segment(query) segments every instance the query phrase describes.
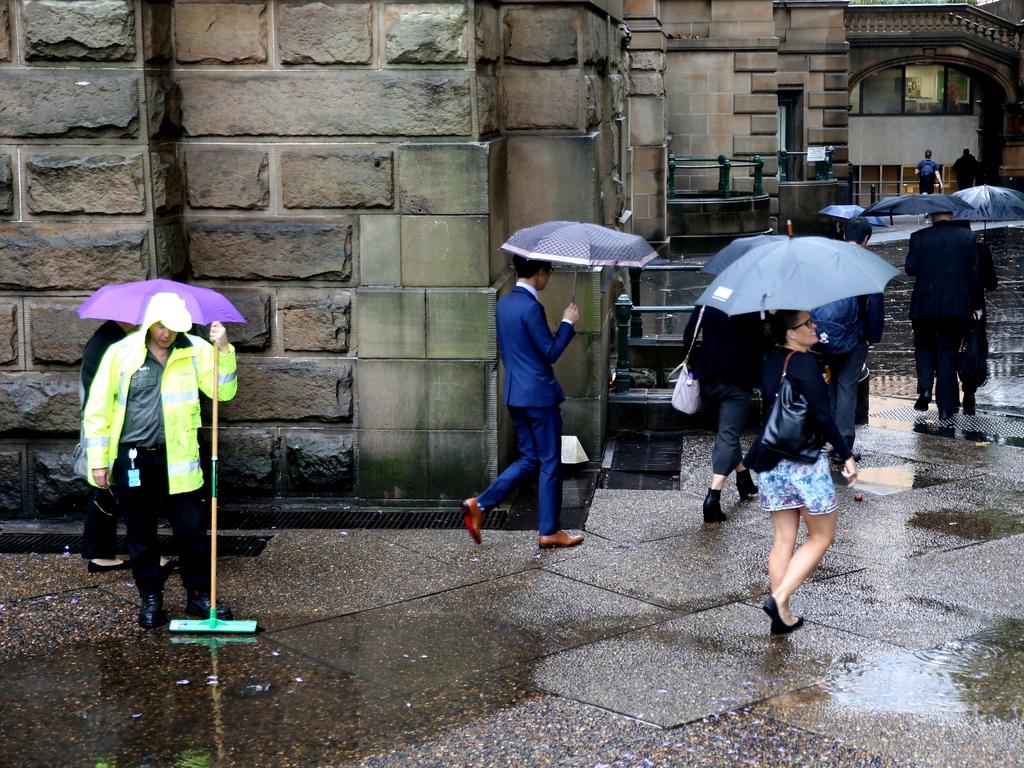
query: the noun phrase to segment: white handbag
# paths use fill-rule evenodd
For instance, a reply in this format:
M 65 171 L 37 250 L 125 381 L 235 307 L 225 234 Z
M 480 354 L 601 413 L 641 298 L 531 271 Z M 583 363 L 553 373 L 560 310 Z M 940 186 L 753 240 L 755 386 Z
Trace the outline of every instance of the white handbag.
M 700 327 L 705 307 L 702 306 L 698 317 L 690 347 L 683 361 L 669 376 L 669 382 L 678 371 L 678 378 L 675 384 L 671 400 L 673 407 L 677 410 L 690 415 L 697 413 L 701 408 L 700 386 L 698 380 L 694 378 L 688 366 L 688 360 L 693 349 Z

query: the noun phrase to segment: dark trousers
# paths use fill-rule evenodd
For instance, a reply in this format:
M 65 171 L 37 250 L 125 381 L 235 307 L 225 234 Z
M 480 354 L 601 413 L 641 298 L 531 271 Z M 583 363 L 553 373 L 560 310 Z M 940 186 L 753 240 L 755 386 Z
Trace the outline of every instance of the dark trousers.
M 87 560 L 100 559 L 115 559 L 117 555 L 116 546 L 116 531 L 119 506 L 116 498 L 110 489 L 94 489 L 87 503 L 84 523 L 82 557 Z
M 935 399 L 940 412 L 954 412 L 959 406 L 959 393 L 957 375 L 957 361 L 959 350 L 968 326 L 968 319 L 956 317 L 926 317 L 912 320 L 917 378 L 917 390 L 920 395 L 931 396 L 933 381 L 935 381 Z
M 133 574 L 140 594 L 156 593 L 162 590 L 163 583 L 159 575 L 158 518 L 165 515 L 171 523 L 183 584 L 188 592 L 208 592 L 210 584 L 209 559 L 208 515 L 203 503 L 201 490 L 171 495 L 168 491 L 166 454 L 164 448 L 153 450 L 140 449 L 134 461 L 135 468 L 140 470 L 141 486 L 132 488 L 128 486 L 129 446 L 121 445 L 113 469 L 113 483 L 127 528 L 127 543 Z
M 751 401 L 751 393 L 729 384 L 701 381 L 701 396 L 706 405 L 717 406 L 718 411 L 716 439 L 712 451 L 712 470 L 714 474 L 729 475 L 742 460 L 740 437 L 747 420 Z
M 848 353 L 824 355 L 825 361 L 829 368 L 831 375 L 829 386 L 830 410 L 846 445 L 852 450 L 854 445 L 858 384 L 868 352 L 868 343 L 862 340 Z
M 508 410 L 516 432 L 517 446 L 520 453 L 519 459 L 506 468 L 485 491 L 478 496 L 477 500 L 481 508 L 488 509 L 497 506 L 518 484 L 538 473 L 538 535 L 552 535 L 561 529 L 560 517 L 563 480 L 561 464 L 561 441 L 562 421 L 559 405 L 545 407 L 527 407 L 509 406 Z

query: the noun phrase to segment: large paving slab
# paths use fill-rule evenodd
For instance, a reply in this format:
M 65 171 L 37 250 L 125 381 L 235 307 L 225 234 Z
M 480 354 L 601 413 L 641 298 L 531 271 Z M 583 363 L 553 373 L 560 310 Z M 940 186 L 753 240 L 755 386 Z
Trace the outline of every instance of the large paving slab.
M 273 536 L 258 558 L 239 557 L 218 559 L 218 599 L 232 607 L 238 619 L 256 619 L 262 629 L 273 630 L 359 611 L 453 588 L 477 580 L 474 576 L 461 574 L 456 569 L 396 544 L 378 530 L 297 530 Z M 167 583 L 164 600 L 173 616 L 175 606 L 184 605 L 184 593 L 176 572 Z M 137 600 L 135 587 L 130 579 L 112 582 L 107 588 L 133 601 Z
M 905 763 L 926 768 L 975 768 L 979 766 L 1024 766 L 1024 697 L 1024 623 L 1018 620 L 998 621 L 979 634 L 925 651 L 897 654 L 840 675 L 809 688 L 774 697 L 753 709 L 757 715 L 772 717 L 819 733 L 836 735 L 859 748 L 888 755 Z
M 615 544 L 598 536 L 586 536 L 582 545 L 572 548 L 538 549 L 536 532 L 528 531 L 501 531 L 484 529 L 481 544 L 476 546 L 465 532 L 425 530 L 385 531 L 384 535 L 392 542 L 455 569 L 466 578 L 476 581 L 505 576 L 598 552 L 606 552 Z M 580 531 L 569 531 L 575 534 Z
M 418 691 L 473 672 L 489 671 L 670 618 L 670 611 L 543 571 L 530 571 L 390 606 L 273 633 L 275 640 L 344 670 L 355 670 L 398 691 Z
M 544 566 L 547 570 L 629 596 L 679 611 L 695 611 L 759 596 L 768 592 L 767 559 L 771 544 L 771 532 L 752 527 L 738 528 L 725 525 L 703 526 L 692 534 L 654 541 L 617 545 L 611 552 L 591 551 L 573 559 Z M 841 554 L 827 553 L 814 578 L 824 578 L 864 567 L 861 562 Z
M 736 604 L 692 614 L 617 637 L 549 656 L 539 661 L 508 672 L 542 689 L 666 727 L 679 725 L 708 715 L 734 709 L 780 693 L 797 690 L 892 652 L 892 646 L 812 623 L 790 636 L 770 637 L 767 618 L 758 607 Z

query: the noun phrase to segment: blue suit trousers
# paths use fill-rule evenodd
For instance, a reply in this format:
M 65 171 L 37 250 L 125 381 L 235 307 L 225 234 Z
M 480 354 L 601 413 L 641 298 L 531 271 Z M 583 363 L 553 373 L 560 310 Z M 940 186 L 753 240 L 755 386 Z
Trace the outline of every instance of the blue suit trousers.
M 477 497 L 479 505 L 485 510 L 497 506 L 518 484 L 538 474 L 538 535 L 552 535 L 561 529 L 560 517 L 562 494 L 561 442 L 562 420 L 559 405 L 539 407 L 507 406 L 515 429 L 520 458 L 504 470 L 486 490 Z

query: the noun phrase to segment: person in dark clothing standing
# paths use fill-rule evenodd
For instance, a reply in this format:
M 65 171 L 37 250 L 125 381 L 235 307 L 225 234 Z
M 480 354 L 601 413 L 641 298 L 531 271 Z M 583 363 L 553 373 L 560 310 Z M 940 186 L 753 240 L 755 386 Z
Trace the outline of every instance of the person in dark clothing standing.
M 857 390 L 870 345 L 880 341 L 884 327 L 884 296 L 880 293 L 842 299 L 812 311 L 820 340 L 813 350 L 821 354 L 831 374 L 828 388 L 832 414 L 848 447 L 853 450 L 855 439 L 855 421 L 857 402 Z M 844 231 L 846 241 L 866 247 L 872 232 L 870 223 L 862 216 L 847 221 Z M 831 458 L 837 461 L 839 456 L 833 451 Z
M 731 317 L 712 307 L 706 307 L 699 325 L 703 340 L 692 374 L 700 382 L 701 396 L 704 404 L 717 409 L 717 432 L 712 454 L 712 475 L 703 505 L 703 516 L 706 523 L 722 522 L 728 518 L 721 510 L 720 497 L 728 476 L 735 470 L 737 487 L 741 500 L 756 494 L 757 490 L 749 471 L 741 462 L 740 436 L 748 416 L 753 389 L 758 384 L 763 358 L 763 337 L 760 320 L 756 313 Z M 692 314 L 684 333 L 684 346 L 688 349 L 693 342 L 700 313 L 699 306 Z
M 974 233 L 952 221 L 952 213 L 932 213 L 933 225 L 911 234 L 905 268 L 906 274 L 916 278 L 911 298 L 909 314 L 913 329 L 918 398 L 914 405 L 916 410 L 927 411 L 932 398 L 933 380 L 940 419 L 951 419 L 959 407 L 957 376 L 957 354 L 971 318 L 982 319 L 984 302 L 978 266 L 979 260 Z
M 117 502 L 110 490 L 96 488 L 91 494 L 86 506 L 83 534 L 82 558 L 87 560 L 89 573 L 124 569 L 128 567 L 128 563 L 116 557 L 116 535 L 117 517 L 115 513 Z M 107 321 L 100 325 L 87 342 L 83 355 L 80 376 L 80 415 L 88 398 L 92 383 L 103 356 L 112 344 L 122 339 L 135 328 L 132 324 Z
M 941 193 L 943 186 L 938 164 L 932 158 L 932 153 L 931 149 L 926 149 L 924 158 L 916 164 L 915 170 L 919 177 L 919 192 L 922 194 L 932 194 L 937 184 Z
M 974 186 L 978 178 L 980 171 L 980 164 L 977 159 L 972 156 L 969 149 L 965 148 L 961 157 L 954 162 L 952 168 L 957 179 L 958 189 L 965 189 Z
M 796 394 L 804 397 L 808 405 L 808 415 L 803 425 L 806 433 L 815 436 L 819 451 L 817 461 L 804 463 L 782 456 L 763 443 L 763 430 L 744 459 L 744 464 L 758 473 L 758 483 L 763 509 L 771 513 L 774 531 L 774 538 L 768 562 L 771 593 L 762 606 L 770 617 L 772 634 L 785 634 L 802 627 L 804 618 L 794 618 L 789 606 L 791 595 L 814 571 L 833 541 L 837 520 L 836 509 L 838 504 L 825 453 L 820 448 L 827 442 L 831 443 L 843 463 L 842 475 L 851 486 L 857 479 L 857 465 L 831 414 L 827 390 L 819 363 L 810 350 L 819 339 L 810 312 L 778 309 L 770 319 L 772 337 L 782 348 L 765 362 L 762 380 L 763 401 L 768 409 L 773 406 L 784 375 Z M 807 528 L 807 541 L 799 548 L 795 547 L 801 517 Z

